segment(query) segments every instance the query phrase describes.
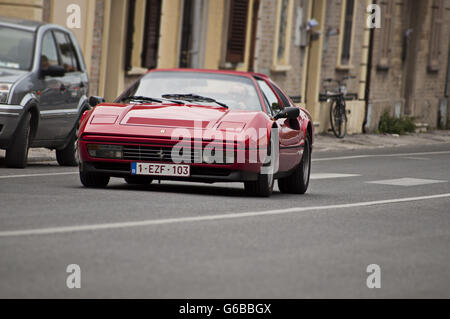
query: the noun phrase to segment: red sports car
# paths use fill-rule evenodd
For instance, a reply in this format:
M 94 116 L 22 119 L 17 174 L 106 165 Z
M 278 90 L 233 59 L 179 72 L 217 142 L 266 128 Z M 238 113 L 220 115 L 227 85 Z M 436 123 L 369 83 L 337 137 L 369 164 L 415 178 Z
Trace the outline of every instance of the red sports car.
M 151 70 L 137 81 L 112 103 L 106 103 L 99 97 L 90 97 L 91 110 L 84 113 L 80 123 L 78 142 L 81 183 L 87 187 L 106 187 L 111 177 L 123 177 L 128 184 L 148 184 L 155 180 L 170 180 L 204 182 L 243 182 L 248 193 L 257 196 L 270 196 L 276 178 L 281 192 L 301 194 L 306 192 L 309 182 L 313 136 L 313 128 L 311 117 L 307 111 L 294 105 L 290 98 L 272 81 L 264 74 L 229 71 L 182 69 Z

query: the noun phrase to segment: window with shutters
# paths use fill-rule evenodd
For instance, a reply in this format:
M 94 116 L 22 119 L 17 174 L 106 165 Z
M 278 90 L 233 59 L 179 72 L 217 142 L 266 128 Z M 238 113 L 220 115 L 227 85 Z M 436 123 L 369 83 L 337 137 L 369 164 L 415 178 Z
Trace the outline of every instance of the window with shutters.
M 443 20 L 443 14 L 444 10 L 443 5 L 443 0 L 433 0 L 432 7 L 432 11 L 431 32 L 429 42 L 429 46 L 428 67 L 429 71 L 434 72 L 439 70 L 440 66 L 440 50 L 442 30 Z
M 157 68 L 158 53 L 158 49 L 160 28 L 160 23 L 162 0 L 147 0 L 145 21 L 144 38 L 143 42 L 142 61 L 142 67 L 148 69 Z
M 127 36 L 126 59 L 126 69 L 129 74 L 139 74 L 144 73 L 149 69 L 156 68 L 158 60 L 158 51 L 160 27 L 160 23 L 162 0 L 130 0 L 129 4 Z
M 277 6 L 276 25 L 274 39 L 274 47 L 273 60 L 272 71 L 286 71 L 291 68 L 290 63 L 290 49 L 292 29 L 293 7 L 293 0 L 277 0 Z
M 380 47 L 377 68 L 382 70 L 386 70 L 390 68 L 391 50 L 391 41 L 393 29 L 393 24 L 392 17 L 394 13 L 395 4 L 395 0 L 386 0 L 381 2 L 382 22 L 380 32 L 380 36 L 379 41 Z
M 233 64 L 244 62 L 245 58 L 246 41 L 247 27 L 249 4 L 249 0 L 231 0 L 230 5 L 228 32 L 226 51 L 225 62 L 235 63 Z
M 352 61 L 353 41 L 356 15 L 355 14 L 357 0 L 343 0 L 342 3 L 340 35 L 339 40 L 339 46 L 338 55 L 337 68 L 352 68 Z

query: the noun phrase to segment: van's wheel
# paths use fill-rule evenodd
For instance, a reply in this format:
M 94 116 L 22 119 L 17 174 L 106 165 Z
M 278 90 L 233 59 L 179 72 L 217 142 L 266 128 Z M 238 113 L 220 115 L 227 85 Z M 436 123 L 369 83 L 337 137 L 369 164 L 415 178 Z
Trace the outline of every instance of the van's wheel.
M 16 132 L 15 137 L 12 141 L 11 145 L 7 148 L 6 153 L 6 166 L 13 168 L 25 168 L 27 164 L 27 160 L 30 140 L 31 134 L 31 113 L 27 112 L 18 126 Z
M 256 181 L 252 181 L 244 182 L 244 185 L 246 193 L 251 196 L 264 197 L 270 197 L 273 191 L 274 181 L 274 174 L 263 174 L 259 173 Z M 271 149 L 272 139 L 270 139 L 267 152 L 268 152 L 267 156 L 271 156 Z M 270 163 L 263 165 L 265 166 L 269 166 L 275 162 L 271 159 Z
M 311 143 L 310 139 L 309 134 L 306 134 L 303 156 L 300 163 L 291 175 L 284 178 L 278 179 L 278 187 L 282 193 L 303 194 L 307 191 L 309 185 L 311 164 Z
M 148 185 L 152 183 L 153 179 L 148 177 L 138 176 L 134 176 L 130 177 L 125 177 L 124 179 L 127 184 L 134 185 Z
M 91 188 L 105 188 L 108 184 L 110 180 L 110 176 L 102 175 L 90 172 L 87 172 L 80 170 L 79 174 L 81 183 L 86 187 Z

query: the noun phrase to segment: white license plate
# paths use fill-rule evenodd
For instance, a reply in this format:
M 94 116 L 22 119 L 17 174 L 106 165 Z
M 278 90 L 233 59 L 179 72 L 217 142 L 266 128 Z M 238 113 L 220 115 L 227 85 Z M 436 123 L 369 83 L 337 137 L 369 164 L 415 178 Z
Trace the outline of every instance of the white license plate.
M 188 165 L 173 164 L 151 163 L 145 163 L 133 162 L 132 165 L 131 173 L 135 175 L 142 175 L 165 176 L 171 176 L 190 177 L 190 166 Z

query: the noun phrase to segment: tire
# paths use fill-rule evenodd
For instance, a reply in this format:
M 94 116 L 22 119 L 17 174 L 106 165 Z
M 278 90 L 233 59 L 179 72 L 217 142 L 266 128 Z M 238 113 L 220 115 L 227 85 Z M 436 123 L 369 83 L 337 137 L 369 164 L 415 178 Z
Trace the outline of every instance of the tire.
M 346 134 L 347 128 L 347 116 L 345 110 L 345 102 L 344 100 L 340 101 L 339 106 L 336 100 L 333 100 L 330 106 L 330 121 L 331 125 L 334 135 L 338 138 L 344 138 Z
M 72 132 L 70 133 L 71 135 L 70 141 L 65 148 L 60 150 L 56 150 L 56 157 L 57 161 L 60 166 L 69 166 L 74 167 L 79 165 L 78 148 L 78 135 L 79 123 L 80 119 L 78 118 L 76 126 Z M 86 106 L 81 113 L 88 109 Z
M 108 185 L 110 178 L 109 176 L 96 174 L 94 173 L 82 171 L 80 169 L 80 180 L 82 184 L 86 187 L 91 188 L 104 188 Z
M 142 176 L 137 176 L 139 177 L 133 176 L 131 177 L 125 177 L 124 179 L 127 184 L 132 185 L 148 185 L 152 183 L 153 179 L 148 177 Z
M 272 193 L 274 184 L 273 175 L 265 174 L 259 174 L 258 176 L 258 180 L 256 181 L 244 182 L 245 190 L 247 194 L 251 196 L 262 197 L 269 197 Z
M 78 161 L 77 146 L 77 134 L 78 130 L 74 130 L 71 134 L 72 135 L 71 139 L 69 143 L 65 148 L 60 150 L 56 150 L 56 157 L 57 161 L 60 166 L 72 166 L 70 167 L 78 166 L 79 160 Z
M 13 168 L 25 168 L 27 165 L 27 160 L 30 141 L 31 133 L 31 125 L 30 127 L 31 119 L 31 113 L 27 112 L 18 126 L 16 132 L 15 137 L 12 141 L 11 145 L 6 151 L 6 166 Z
M 306 193 L 309 185 L 311 165 L 311 143 L 310 138 L 308 133 L 305 139 L 305 143 L 303 156 L 301 161 L 299 165 L 291 175 L 284 178 L 279 179 L 278 184 L 279 188 L 282 193 L 298 194 L 302 194 Z
M 273 174 L 258 174 L 258 178 L 256 181 L 252 181 L 244 182 L 244 185 L 246 193 L 251 196 L 262 197 L 270 197 L 273 191 L 274 183 L 274 178 Z M 270 157 L 271 149 L 271 141 L 268 147 L 268 154 Z M 271 164 L 266 164 L 268 167 Z

